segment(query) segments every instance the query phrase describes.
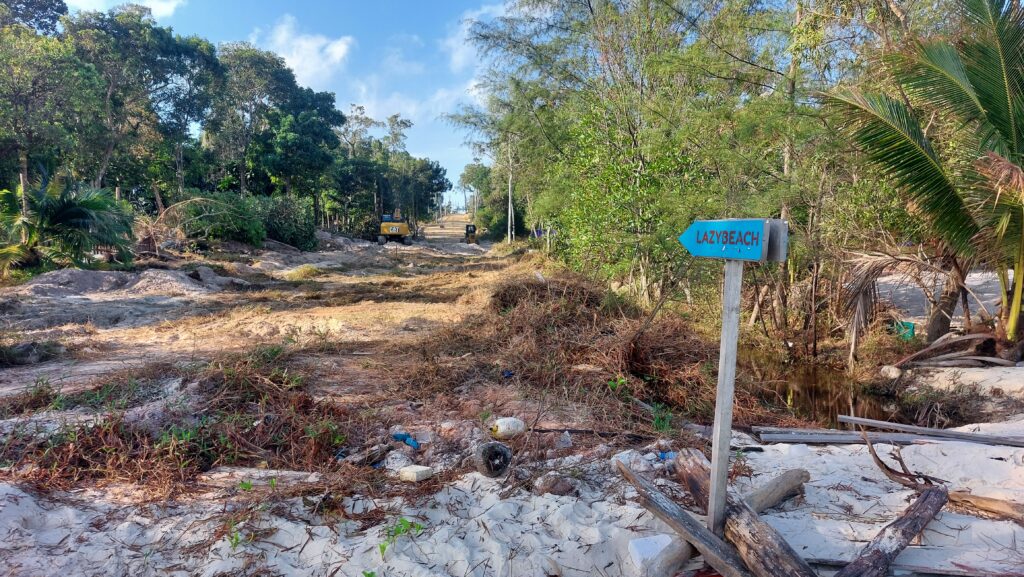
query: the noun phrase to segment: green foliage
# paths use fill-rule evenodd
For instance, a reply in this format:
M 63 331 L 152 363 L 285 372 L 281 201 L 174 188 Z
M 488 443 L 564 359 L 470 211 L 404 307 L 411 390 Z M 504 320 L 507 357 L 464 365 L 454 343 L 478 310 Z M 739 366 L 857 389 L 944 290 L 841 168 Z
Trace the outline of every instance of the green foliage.
M 183 230 L 188 237 L 215 240 L 232 240 L 259 247 L 266 237 L 267 233 L 262 217 L 262 207 L 255 197 L 240 197 L 236 194 L 224 192 L 225 193 L 200 193 L 195 197 L 178 205 L 181 214 L 179 218 Z
M 417 522 L 412 522 L 402 516 L 393 526 L 387 528 L 385 533 L 386 539 L 377 545 L 380 553 L 383 560 L 386 551 L 389 547 L 395 544 L 398 539 L 404 535 L 417 535 L 424 529 L 423 525 Z
M 0 191 L 0 270 L 5 272 L 13 267 L 29 267 L 43 265 L 68 266 L 88 266 L 94 263 L 93 254 L 99 250 L 105 250 L 123 262 L 129 260 L 132 241 L 132 211 L 125 203 L 116 201 L 108 191 L 73 186 L 68 183 L 53 183 L 45 180 L 21 196 L 9 191 Z M 26 203 L 27 214 L 22 205 L 22 199 Z
M 284 196 L 262 197 L 254 199 L 258 214 L 268 238 L 293 246 L 301 250 L 312 250 L 316 248 L 315 224 L 313 216 L 312 203 L 309 199 L 300 199 Z

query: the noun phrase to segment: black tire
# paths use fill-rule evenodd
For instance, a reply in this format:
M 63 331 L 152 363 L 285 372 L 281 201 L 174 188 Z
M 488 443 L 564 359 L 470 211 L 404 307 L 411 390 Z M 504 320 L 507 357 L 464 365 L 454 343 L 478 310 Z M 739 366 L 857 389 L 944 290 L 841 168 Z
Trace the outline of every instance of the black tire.
M 403 237 L 401 242 L 403 243 L 401 244 L 408 246 L 412 244 L 412 242 L 411 238 L 407 237 Z
M 377 239 L 377 243 L 382 246 L 387 244 L 387 237 L 383 236 L 378 236 Z
M 503 443 L 497 442 L 489 442 L 478 445 L 474 451 L 474 464 L 477 470 L 486 477 L 497 477 L 506 472 L 511 462 L 513 454 L 511 449 Z

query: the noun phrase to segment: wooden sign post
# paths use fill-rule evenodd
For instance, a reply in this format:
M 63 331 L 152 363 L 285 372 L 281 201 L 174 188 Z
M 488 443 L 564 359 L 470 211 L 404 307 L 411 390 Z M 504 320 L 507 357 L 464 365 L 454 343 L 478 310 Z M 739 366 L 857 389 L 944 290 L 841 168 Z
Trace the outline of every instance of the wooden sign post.
M 678 238 L 685 248 L 695 257 L 725 259 L 722 327 L 712 446 L 712 462 L 708 511 L 708 527 L 718 536 L 724 535 L 725 513 L 734 395 L 743 267 L 744 262 L 785 261 L 788 248 L 788 226 L 785 221 L 762 219 L 731 219 L 711 221 L 696 221 Z

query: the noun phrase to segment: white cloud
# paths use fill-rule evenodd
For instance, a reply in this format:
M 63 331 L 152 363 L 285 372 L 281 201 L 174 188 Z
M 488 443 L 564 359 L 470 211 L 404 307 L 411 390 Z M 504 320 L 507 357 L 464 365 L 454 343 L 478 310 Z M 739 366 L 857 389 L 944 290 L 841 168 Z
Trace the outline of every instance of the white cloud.
M 178 8 L 186 4 L 188 0 L 133 0 L 133 2 L 150 8 L 154 17 L 158 19 L 171 17 Z M 99 11 L 105 11 L 115 6 L 128 3 L 122 0 L 66 0 L 67 7 L 72 10 Z
M 462 72 L 478 63 L 477 52 L 469 38 L 470 30 L 475 22 L 488 18 L 500 17 L 506 13 L 506 6 L 502 4 L 488 4 L 474 10 L 470 10 L 463 13 L 457 25 L 450 27 L 448 36 L 440 41 L 441 49 L 449 54 L 449 65 L 452 71 L 456 73 Z
M 405 48 L 419 49 L 423 47 L 423 40 L 416 34 L 401 34 L 390 37 L 388 47 L 384 50 L 385 55 L 380 64 L 381 70 L 391 75 L 399 76 L 418 75 L 426 71 L 423 63 L 406 57 Z
M 351 35 L 333 38 L 318 34 L 308 34 L 299 32 L 297 20 L 292 15 L 286 14 L 275 25 L 265 39 L 261 30 L 255 30 L 250 38 L 254 43 L 263 45 L 282 56 L 295 73 L 297 81 L 302 85 L 324 90 L 330 86 L 334 75 L 342 69 L 355 41 Z

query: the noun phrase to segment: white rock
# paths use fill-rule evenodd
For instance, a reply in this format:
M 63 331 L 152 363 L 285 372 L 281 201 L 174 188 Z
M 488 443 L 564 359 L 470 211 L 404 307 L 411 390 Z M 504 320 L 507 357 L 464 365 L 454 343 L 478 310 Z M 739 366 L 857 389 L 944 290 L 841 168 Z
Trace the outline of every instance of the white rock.
M 414 464 L 412 459 L 404 453 L 400 451 L 391 451 L 384 460 L 384 468 L 390 471 L 398 472 L 407 467 Z
M 613 467 L 616 460 L 622 462 L 634 472 L 647 472 L 653 470 L 653 466 L 651 462 L 647 461 L 638 451 L 631 449 L 616 454 L 611 458 Z
M 573 444 L 571 436 L 568 431 L 564 431 L 562 435 L 558 439 L 555 444 L 555 449 L 566 449 L 571 448 Z
M 399 478 L 404 481 L 417 482 L 428 479 L 433 476 L 433 469 L 429 467 L 417 465 L 410 465 L 399 470 Z
M 880 374 L 883 378 L 890 379 L 894 380 L 899 378 L 903 375 L 903 371 L 897 367 L 890 365 L 886 365 L 880 368 Z
M 653 536 L 633 539 L 628 542 L 628 550 L 630 558 L 637 568 L 645 568 L 649 562 L 659 555 L 672 541 L 672 537 L 666 534 L 659 534 Z

